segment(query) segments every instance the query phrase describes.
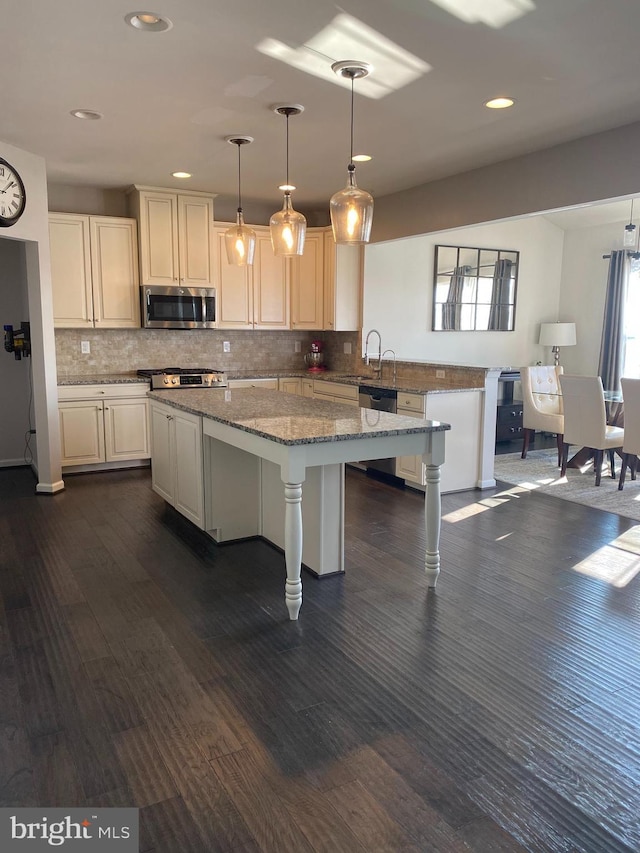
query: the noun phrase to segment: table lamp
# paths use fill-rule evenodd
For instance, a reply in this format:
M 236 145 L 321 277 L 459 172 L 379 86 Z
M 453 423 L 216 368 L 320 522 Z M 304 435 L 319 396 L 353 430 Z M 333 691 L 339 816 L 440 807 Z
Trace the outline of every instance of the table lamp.
M 539 345 L 551 346 L 554 357 L 554 362 L 555 366 L 559 366 L 559 351 L 561 346 L 571 346 L 576 344 L 576 325 L 572 322 L 557 322 L 553 323 L 542 323 L 540 327 Z

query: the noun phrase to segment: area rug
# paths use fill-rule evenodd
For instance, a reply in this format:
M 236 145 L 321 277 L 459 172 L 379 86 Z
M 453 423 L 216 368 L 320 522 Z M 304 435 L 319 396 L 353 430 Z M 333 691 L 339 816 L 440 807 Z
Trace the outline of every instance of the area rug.
M 618 478 L 620 470 L 620 459 L 616 459 L 616 480 L 612 479 L 607 465 L 603 465 L 602 479 L 599 487 L 594 486 L 595 478 L 592 462 L 582 469 L 568 468 L 565 478 L 560 478 L 560 470 L 557 466 L 557 452 L 555 448 L 529 451 L 525 460 L 520 459 L 520 453 L 499 455 L 495 456 L 494 473 L 496 480 L 519 486 L 531 491 L 536 490 L 567 500 L 590 506 L 640 521 L 640 472 L 636 481 L 632 481 L 628 471 L 623 491 L 618 491 Z

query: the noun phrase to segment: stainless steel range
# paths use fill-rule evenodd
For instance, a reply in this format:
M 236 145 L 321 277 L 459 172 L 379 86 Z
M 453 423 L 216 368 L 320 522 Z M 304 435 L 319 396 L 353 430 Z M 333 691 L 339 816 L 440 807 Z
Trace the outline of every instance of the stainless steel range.
M 149 378 L 152 390 L 201 387 L 202 388 L 222 388 L 227 387 L 227 379 L 224 372 L 207 368 L 182 368 L 171 367 L 159 369 L 141 369 L 137 371 L 137 375 Z

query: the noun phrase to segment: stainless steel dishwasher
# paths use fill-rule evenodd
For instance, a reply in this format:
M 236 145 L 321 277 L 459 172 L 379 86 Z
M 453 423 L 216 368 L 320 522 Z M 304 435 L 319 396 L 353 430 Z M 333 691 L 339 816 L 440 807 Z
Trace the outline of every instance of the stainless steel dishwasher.
M 397 392 L 393 390 L 364 385 L 359 385 L 359 407 L 376 411 L 396 413 L 397 407 Z M 361 460 L 361 464 L 369 470 L 377 471 L 387 475 L 395 476 L 395 457 L 390 458 L 367 460 Z

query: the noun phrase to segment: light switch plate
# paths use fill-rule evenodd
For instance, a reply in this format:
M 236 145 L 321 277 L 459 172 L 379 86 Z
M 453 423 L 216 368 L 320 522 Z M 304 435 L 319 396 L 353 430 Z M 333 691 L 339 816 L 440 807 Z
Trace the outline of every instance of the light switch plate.
M 300 353 L 301 351 L 301 341 L 297 340 L 296 339 L 294 347 L 294 351 L 297 353 Z
M 351 354 L 352 352 L 352 343 L 348 341 L 344 343 L 344 353 L 347 354 Z
M 437 369 L 435 373 L 436 377 L 436 378 L 443 379 L 445 378 L 445 370 L 439 370 Z
M 224 341 L 223 344 L 223 352 L 227 353 L 231 351 L 230 341 Z
M 81 353 L 84 354 L 90 354 L 90 342 L 88 341 L 81 341 Z

